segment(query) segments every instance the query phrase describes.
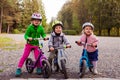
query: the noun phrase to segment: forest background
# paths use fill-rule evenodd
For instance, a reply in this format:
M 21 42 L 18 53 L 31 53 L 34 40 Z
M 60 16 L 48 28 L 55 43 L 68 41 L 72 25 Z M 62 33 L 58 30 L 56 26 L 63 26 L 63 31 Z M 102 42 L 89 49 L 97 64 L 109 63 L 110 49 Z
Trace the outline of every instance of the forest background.
M 47 33 L 50 33 L 52 28 L 51 25 L 54 20 L 57 19 L 62 21 L 64 26 L 64 30 L 65 34 L 72 35 L 77 35 L 81 33 L 81 27 L 84 22 L 91 22 L 94 24 L 95 28 L 94 32 L 95 32 L 96 35 L 101 36 L 120 36 L 120 0 L 69 0 L 66 2 L 58 13 L 57 17 L 55 18 L 53 17 L 50 22 L 51 23 L 47 23 L 47 21 L 45 13 L 44 5 L 42 2 L 42 0 L 0 0 L 0 34 L 3 33 L 12 33 L 17 34 L 24 33 L 27 27 L 30 23 L 30 19 L 33 12 L 39 12 L 41 13 L 43 18 L 42 20 L 42 24 L 44 27 Z M 53 11 L 54 13 L 54 10 Z

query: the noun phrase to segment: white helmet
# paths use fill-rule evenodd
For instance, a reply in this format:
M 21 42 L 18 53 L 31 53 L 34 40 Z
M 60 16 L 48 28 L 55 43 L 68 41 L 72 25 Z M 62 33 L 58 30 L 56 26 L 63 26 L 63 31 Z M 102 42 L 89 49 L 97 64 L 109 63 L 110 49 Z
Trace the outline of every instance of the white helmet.
M 35 19 L 42 20 L 42 18 L 41 14 L 37 13 L 33 13 L 31 17 L 31 19 Z
M 82 30 L 83 29 L 87 26 L 91 26 L 94 30 L 94 25 L 93 24 L 89 22 L 85 22 L 82 26 Z

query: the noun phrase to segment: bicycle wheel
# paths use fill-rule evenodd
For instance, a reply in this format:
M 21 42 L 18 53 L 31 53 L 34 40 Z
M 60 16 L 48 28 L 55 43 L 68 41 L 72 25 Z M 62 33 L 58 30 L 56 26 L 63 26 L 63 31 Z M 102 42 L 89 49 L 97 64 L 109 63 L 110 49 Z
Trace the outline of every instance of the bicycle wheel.
M 56 66 L 55 72 L 59 72 L 59 68 L 58 63 L 54 64 L 55 68 Z
M 80 66 L 80 72 L 79 76 L 81 79 L 84 75 L 87 68 L 86 61 L 87 60 L 82 60 L 82 62 Z
M 43 60 L 42 63 L 43 67 L 42 68 L 43 77 L 45 78 L 49 78 L 51 73 L 51 69 L 50 64 L 48 61 L 49 60 Z
M 32 65 L 33 67 L 33 62 L 31 58 L 27 58 L 26 63 L 26 68 L 28 72 L 28 73 L 32 73 L 33 72 L 33 68 Z
M 54 72 L 58 72 L 59 70 L 59 68 L 57 60 L 54 58 L 52 61 L 52 70 L 53 74 Z
M 65 63 L 66 64 L 65 60 L 61 60 L 62 73 L 64 74 L 64 78 L 67 79 L 68 77 L 66 67 Z

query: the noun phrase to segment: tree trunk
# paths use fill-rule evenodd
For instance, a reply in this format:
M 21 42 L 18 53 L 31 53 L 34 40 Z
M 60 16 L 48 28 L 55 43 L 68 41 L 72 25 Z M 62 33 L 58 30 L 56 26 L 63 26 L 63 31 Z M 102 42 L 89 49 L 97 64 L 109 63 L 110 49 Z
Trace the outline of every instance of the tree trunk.
M 117 36 L 119 36 L 119 27 L 117 27 Z
M 9 34 L 10 27 L 8 23 L 7 33 Z
M 108 36 L 110 36 L 110 30 L 112 29 L 108 28 Z
M 99 29 L 99 34 L 97 35 L 101 36 L 101 29 Z
M 2 27 L 2 23 L 0 21 L 0 35 L 2 31 L 2 29 L 1 31 Z
M 1 11 L 0 22 L 0 35 L 2 31 L 2 21 L 3 11 L 3 7 L 1 7 Z

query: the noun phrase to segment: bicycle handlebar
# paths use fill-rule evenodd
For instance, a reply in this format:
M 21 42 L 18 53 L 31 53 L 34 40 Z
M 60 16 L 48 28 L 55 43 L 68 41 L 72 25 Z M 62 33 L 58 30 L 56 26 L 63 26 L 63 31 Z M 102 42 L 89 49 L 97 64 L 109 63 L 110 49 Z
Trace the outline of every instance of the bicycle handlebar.
M 34 40 L 49 40 L 49 38 L 31 38 Z
M 60 49 L 71 48 L 71 44 L 70 46 L 68 46 L 64 45 L 66 46 L 61 46 L 54 49 Z
M 67 45 L 63 46 L 61 46 L 53 49 L 60 49 L 71 48 L 71 44 L 70 46 L 65 46 Z M 51 52 L 50 48 L 48 52 Z
M 78 43 L 78 41 L 75 41 L 75 43 L 84 45 L 88 46 L 92 46 L 93 48 L 92 43 L 90 44 L 86 43 L 85 45 L 85 42 L 82 42 Z M 98 45 L 94 46 L 97 47 L 97 46 Z

